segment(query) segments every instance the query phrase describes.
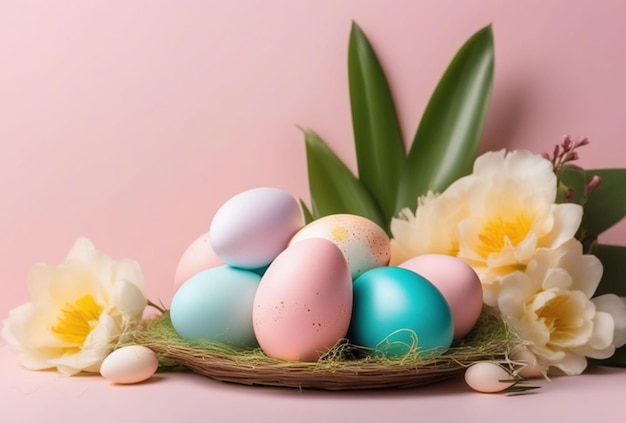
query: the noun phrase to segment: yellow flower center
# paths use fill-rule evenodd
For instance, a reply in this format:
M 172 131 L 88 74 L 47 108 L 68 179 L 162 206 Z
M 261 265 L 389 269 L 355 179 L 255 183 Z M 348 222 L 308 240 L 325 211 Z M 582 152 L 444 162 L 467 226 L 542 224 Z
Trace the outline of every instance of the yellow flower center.
M 68 303 L 61 311 L 56 325 L 51 328 L 52 332 L 56 334 L 63 341 L 77 345 L 83 345 L 86 338 L 96 325 L 103 309 L 95 300 L 91 295 L 85 295 L 77 300 L 72 304 Z
M 544 305 L 535 312 L 537 316 L 544 324 L 548 329 L 551 335 L 551 340 L 560 340 L 568 337 L 569 333 L 577 328 L 576 319 L 577 321 L 577 310 L 569 305 L 569 297 L 562 295 L 551 299 Z
M 499 253 L 504 247 L 511 246 L 516 246 L 524 240 L 530 231 L 531 225 L 531 220 L 526 214 L 522 213 L 510 221 L 506 221 L 499 217 L 487 221 L 483 229 L 483 232 L 478 235 L 479 239 L 482 243 L 480 250 L 485 257 L 492 253 Z

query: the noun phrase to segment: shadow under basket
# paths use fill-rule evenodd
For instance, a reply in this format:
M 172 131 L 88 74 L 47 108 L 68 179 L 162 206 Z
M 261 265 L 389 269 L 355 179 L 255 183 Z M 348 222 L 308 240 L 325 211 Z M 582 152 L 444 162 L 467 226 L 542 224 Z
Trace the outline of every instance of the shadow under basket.
M 143 345 L 152 349 L 159 357 L 161 370 L 186 369 L 218 381 L 229 382 L 247 385 L 258 385 L 304 389 L 347 390 L 404 388 L 415 387 L 447 379 L 461 373 L 476 360 L 504 360 L 511 350 L 520 344 L 520 340 L 503 320 L 484 309 L 473 330 L 463 339 L 455 342 L 445 353 L 436 356 L 421 353 L 416 349 L 401 357 L 385 358 L 366 348 L 353 345 L 343 338 L 316 362 L 291 362 L 269 358 L 260 348 L 241 349 L 219 344 L 190 344 L 178 336 L 171 323 L 168 311 L 156 319 L 144 322 L 144 328 L 131 333 L 130 343 Z

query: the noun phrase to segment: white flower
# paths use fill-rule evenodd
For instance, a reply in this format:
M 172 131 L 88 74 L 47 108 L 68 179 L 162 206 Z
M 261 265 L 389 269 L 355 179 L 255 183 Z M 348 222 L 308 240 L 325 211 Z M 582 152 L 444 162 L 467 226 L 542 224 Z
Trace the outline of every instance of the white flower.
M 602 273 L 602 264 L 595 256 L 582 254 L 582 245 L 573 238 L 557 249 L 539 249 L 524 271 L 513 272 L 502 279 L 497 305 L 502 315 L 508 318 L 523 340 L 528 342 L 528 348 L 536 357 L 541 366 L 558 368 L 568 375 L 580 374 L 587 366 L 586 357 L 604 359 L 613 355 L 615 348 L 622 345 L 626 336 L 626 306 L 617 296 L 611 295 L 591 299 L 599 283 Z
M 91 242 L 84 238 L 78 238 L 63 264 L 55 266 L 41 264 L 34 267 L 31 272 L 28 285 L 32 301 L 13 309 L 3 324 L 2 335 L 5 340 L 20 352 L 20 362 L 24 367 L 35 370 L 56 368 L 62 373 L 72 375 L 81 371 L 98 372 L 102 361 L 113 348 L 120 335 L 133 324 L 140 320 L 147 301 L 144 293 L 142 272 L 137 262 L 127 259 L 116 262 L 106 255 L 96 250 Z
M 512 151 L 507 154 L 504 150 L 486 153 L 476 159 L 472 174 L 457 180 L 438 196 L 430 194 L 420 200 L 414 217 L 409 210 L 403 210 L 399 219 L 393 219 L 391 225 L 392 241 L 392 264 L 417 255 L 436 252 L 454 255 L 470 264 L 483 282 L 484 302 L 492 307 L 496 304 L 500 281 L 505 276 L 515 271 L 524 269 L 539 248 L 557 248 L 576 234 L 582 218 L 582 206 L 574 204 L 555 204 L 557 191 L 556 178 L 550 162 L 541 156 L 525 151 Z

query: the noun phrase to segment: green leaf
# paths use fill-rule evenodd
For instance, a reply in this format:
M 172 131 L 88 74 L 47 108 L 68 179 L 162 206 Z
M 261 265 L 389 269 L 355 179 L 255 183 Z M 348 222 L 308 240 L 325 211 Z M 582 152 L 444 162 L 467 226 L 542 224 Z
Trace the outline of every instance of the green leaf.
M 476 33 L 464 44 L 455 56 L 436 88 L 425 110 L 411 147 L 400 183 L 396 211 L 408 206 L 414 210 L 417 203 L 417 198 L 428 191 L 441 192 L 457 179 L 471 172 L 483 127 L 486 115 L 493 82 L 494 60 L 493 36 L 491 26 L 487 26 Z
M 357 24 L 353 22 L 350 38 L 348 56 L 348 69 L 351 107 L 359 178 L 367 189 L 372 193 L 382 212 L 387 223 L 395 213 L 397 188 L 405 159 L 404 144 L 392 96 L 383 70 L 368 40 Z
M 558 181 L 558 192 L 556 202 L 559 203 L 568 202 L 583 205 L 586 199 L 587 174 L 584 170 L 576 167 L 561 167 L 557 173 Z M 568 190 L 572 190 L 572 197 L 568 199 L 566 197 L 569 195 Z
M 301 198 L 299 201 L 303 214 L 305 222 L 306 225 L 314 220 L 314 218 L 312 213 L 309 209 L 305 203 Z
M 317 218 L 331 214 L 344 213 L 356 214 L 368 218 L 385 229 L 385 223 L 379 210 L 371 195 L 354 175 L 317 134 L 311 130 L 305 130 L 305 136 L 309 186 L 311 197 L 313 218 Z
M 626 246 L 615 246 L 602 244 L 598 244 L 593 253 L 602 263 L 603 267 L 603 274 L 599 285 L 594 295 L 596 296 L 608 293 L 612 293 L 621 296 L 626 296 L 626 279 L 624 276 L 624 265 L 626 262 Z
M 593 170 L 586 170 L 588 179 L 595 175 L 599 176 L 601 180 L 600 185 L 590 193 L 587 201 L 584 207 L 584 212 L 582 222 L 582 227 L 587 235 L 597 236 L 617 223 L 626 215 L 626 169 L 597 169 Z

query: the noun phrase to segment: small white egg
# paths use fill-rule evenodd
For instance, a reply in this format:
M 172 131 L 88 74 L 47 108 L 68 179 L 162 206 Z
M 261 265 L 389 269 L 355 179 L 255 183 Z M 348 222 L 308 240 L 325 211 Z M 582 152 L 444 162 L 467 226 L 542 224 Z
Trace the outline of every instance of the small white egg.
M 120 348 L 110 353 L 103 361 L 100 370 L 101 375 L 112 382 L 119 384 L 130 384 L 142 382 L 150 378 L 156 371 L 158 367 L 158 358 L 154 351 L 144 346 L 138 345 L 133 345 Z
M 489 361 L 481 361 L 473 364 L 465 370 L 465 380 L 468 386 L 477 392 L 486 393 L 493 393 L 500 392 L 514 385 L 513 376 L 507 370 L 495 362 Z

